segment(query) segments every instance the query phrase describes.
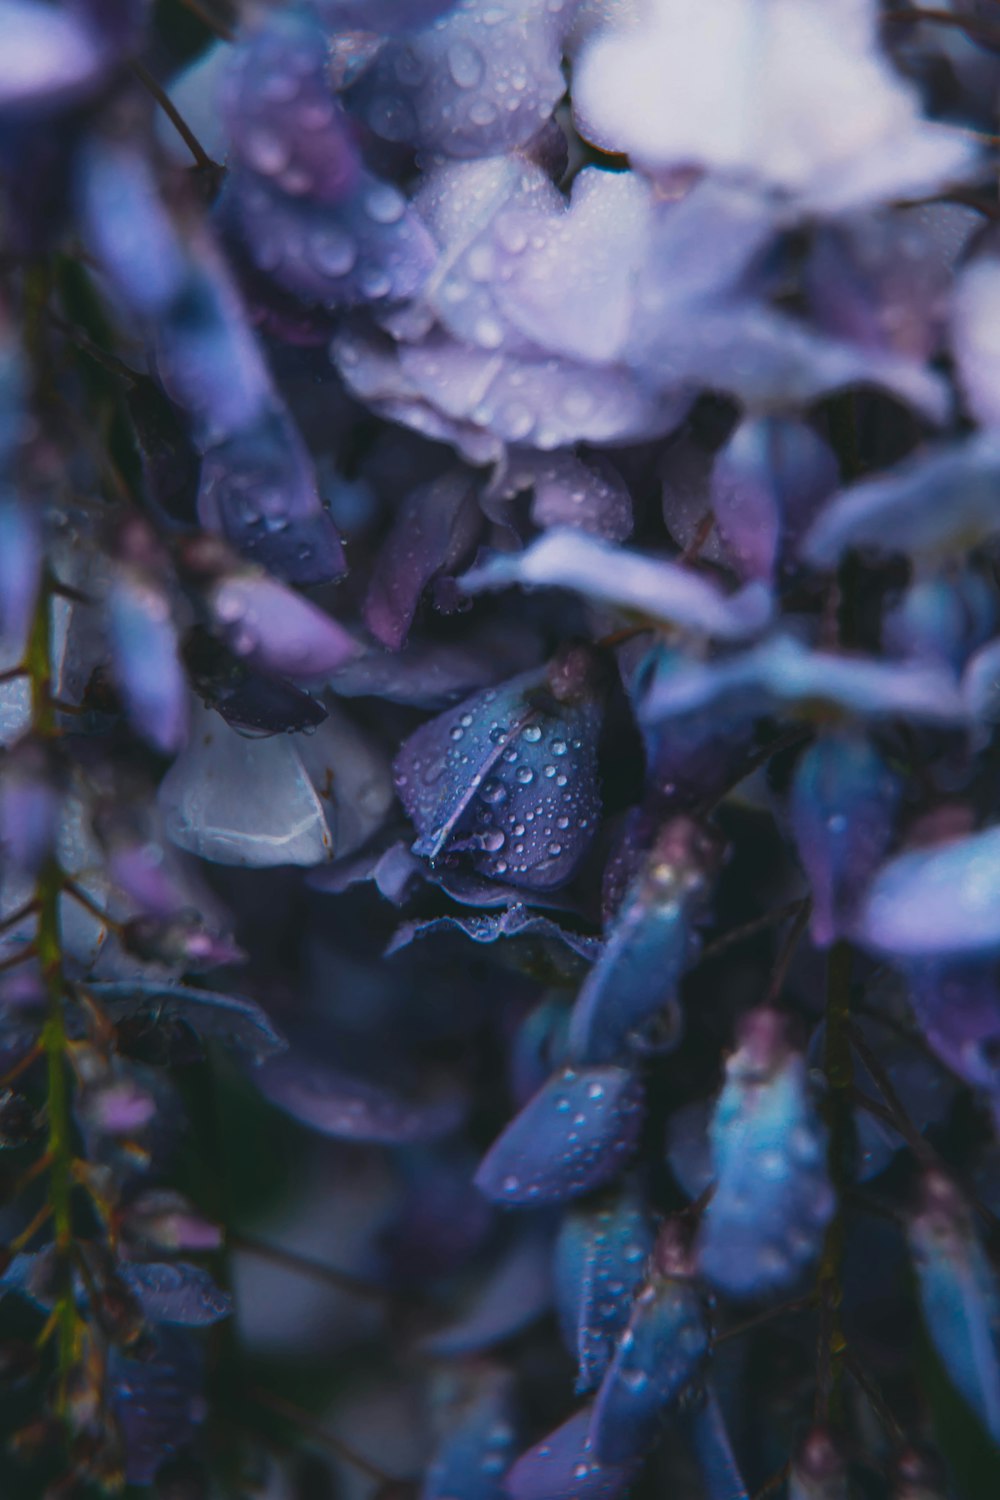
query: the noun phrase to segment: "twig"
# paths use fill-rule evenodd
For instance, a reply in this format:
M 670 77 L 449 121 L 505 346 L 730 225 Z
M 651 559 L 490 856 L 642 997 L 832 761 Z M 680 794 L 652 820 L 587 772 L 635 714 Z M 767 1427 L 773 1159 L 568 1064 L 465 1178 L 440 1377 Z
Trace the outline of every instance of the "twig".
M 770 979 L 764 1003 L 771 1004 L 779 998 L 800 940 L 807 926 L 811 912 L 811 899 L 805 898 L 801 902 L 793 922 L 783 944 Z
M 256 1387 L 250 1391 L 251 1398 L 260 1405 L 270 1410 L 298 1428 L 315 1442 L 380 1486 L 406 1482 L 386 1473 L 376 1464 L 357 1452 L 341 1439 L 326 1428 L 310 1414 L 284 1398 Z
M 713 1346 L 718 1346 L 737 1337 L 741 1337 L 780 1317 L 816 1307 L 818 1294 L 812 1292 L 808 1294 L 767 1309 L 725 1330 L 713 1338 Z
M 788 918 L 796 914 L 803 904 L 803 898 L 798 898 L 728 931 L 703 948 L 698 962 L 703 962 L 721 955 L 734 946 L 755 936 L 773 926 L 779 925 Z
M 867 1374 L 850 1349 L 845 1349 L 843 1356 L 843 1364 L 866 1398 L 874 1413 L 890 1437 L 894 1445 L 901 1447 L 904 1442 L 904 1433 L 892 1414 L 878 1386 Z
M 385 1301 L 392 1295 L 383 1288 L 284 1248 L 268 1244 L 246 1236 L 229 1234 L 228 1241 L 232 1248 L 269 1261 L 289 1270 L 325 1283 L 337 1289 L 359 1297 L 377 1301 Z
M 130 69 L 151 95 L 170 121 L 188 148 L 198 168 L 204 171 L 216 171 L 220 169 L 204 149 L 172 101 L 157 81 L 141 62 L 134 60 L 129 65 Z
M 235 33 L 227 24 L 213 14 L 198 0 L 182 0 L 182 4 L 213 33 L 224 41 L 231 42 L 235 41 Z

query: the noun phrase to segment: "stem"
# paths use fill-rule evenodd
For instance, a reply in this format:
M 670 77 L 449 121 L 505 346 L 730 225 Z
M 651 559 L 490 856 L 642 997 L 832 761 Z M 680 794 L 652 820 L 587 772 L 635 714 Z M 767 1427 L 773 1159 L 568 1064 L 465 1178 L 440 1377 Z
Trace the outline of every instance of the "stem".
M 202 170 L 215 170 L 216 166 L 164 90 L 142 63 L 134 60 L 129 65 L 131 70 L 151 95 L 178 133 L 191 153 L 198 168 Z
M 261 1406 L 273 1412 L 300 1430 L 315 1442 L 357 1471 L 380 1486 L 401 1483 L 398 1479 L 390 1476 L 327 1429 L 309 1413 L 283 1398 L 256 1387 L 251 1393 L 253 1399 Z
M 820 1311 L 816 1412 L 818 1420 L 826 1423 L 832 1415 L 838 1415 L 842 1402 L 840 1358 L 846 1346 L 840 1317 L 842 1264 L 844 1251 L 844 1194 L 850 1184 L 853 1137 L 852 1107 L 853 1093 L 853 1071 L 850 1035 L 851 949 L 841 940 L 830 949 L 828 965 L 824 1068 L 828 1086 L 827 1111 L 829 1130 L 829 1165 L 831 1181 L 837 1197 L 837 1210 L 828 1230 L 817 1282 Z
M 243 1235 L 231 1234 L 227 1237 L 230 1248 L 268 1261 L 295 1273 L 312 1278 L 351 1295 L 378 1301 L 386 1301 L 390 1294 L 383 1288 L 278 1246 L 274 1246 Z

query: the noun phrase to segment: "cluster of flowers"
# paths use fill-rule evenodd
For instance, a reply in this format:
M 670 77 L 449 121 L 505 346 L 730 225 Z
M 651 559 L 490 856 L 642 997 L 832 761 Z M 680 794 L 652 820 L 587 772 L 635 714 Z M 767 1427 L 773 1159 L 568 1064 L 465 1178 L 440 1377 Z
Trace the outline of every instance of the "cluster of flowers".
M 134 1484 L 173 1497 L 325 1495 L 300 1445 L 332 1446 L 341 1480 L 427 1500 L 607 1500 L 648 1490 L 732 1500 L 787 1482 L 790 1500 L 995 1494 L 1000 1483 L 1000 1149 L 1000 794 L 1000 218 L 991 150 L 1000 77 L 1000 9 L 985 0 L 881 11 L 872 0 L 251 0 L 0 0 L 0 1237 L 0 1358 L 7 1495 L 93 1496 Z M 253 1310 L 229 1287 L 239 1246 L 362 1304 L 283 1357 L 311 1361 L 335 1431 L 251 1372 Z M 236 1168 L 211 1140 L 238 1104 L 250 1158 L 285 1129 L 314 1173 L 299 1212 L 334 1217 L 321 1266 L 249 1238 L 217 1182 Z M 377 1394 L 341 1437 L 357 1381 Z M 418 1415 L 400 1457 L 400 1407 Z

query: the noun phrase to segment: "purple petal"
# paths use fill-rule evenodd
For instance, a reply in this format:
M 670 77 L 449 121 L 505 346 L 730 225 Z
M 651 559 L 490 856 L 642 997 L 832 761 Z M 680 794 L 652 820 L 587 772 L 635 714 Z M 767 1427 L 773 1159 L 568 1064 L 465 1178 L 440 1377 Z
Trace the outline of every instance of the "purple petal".
M 467 474 L 456 471 L 415 489 L 396 512 L 391 529 L 378 554 L 364 606 L 364 621 L 377 639 L 394 651 L 402 647 L 425 589 L 440 573 L 454 569 L 472 548 L 483 522 L 476 491 Z
M 790 801 L 792 827 L 797 851 L 810 883 L 812 894 L 811 932 L 816 946 L 827 947 L 848 929 L 868 883 L 892 841 L 901 786 L 867 739 L 857 736 L 827 734 L 807 750 L 796 767 Z
M 115 572 L 106 601 L 113 670 L 123 695 L 127 713 L 136 731 L 166 755 L 178 751 L 187 740 L 189 727 L 188 684 L 179 654 L 177 634 L 167 595 L 153 578 L 124 564 Z
M 775 1012 L 760 1010 L 745 1019 L 741 1047 L 727 1061 L 725 1085 L 716 1105 L 710 1129 L 716 1188 L 704 1215 L 698 1238 L 698 1263 L 709 1282 L 733 1297 L 751 1297 L 793 1286 L 819 1254 L 835 1204 L 826 1169 L 826 1132 L 809 1096 L 805 1058 L 789 1050 L 784 1039 L 785 1020 Z
M 567 1070 L 553 1076 L 505 1129 L 480 1164 L 475 1181 L 480 1190 L 495 1201 L 513 1206 L 529 1206 L 564 1201 L 587 1192 L 619 1175 L 635 1148 L 643 1114 L 642 1088 L 635 1076 L 619 1066 Z
M 624 481 L 608 461 L 596 456 L 585 461 L 573 453 L 566 451 L 547 455 L 526 453 L 512 459 L 501 486 L 492 486 L 499 500 L 511 499 L 529 488 L 533 493 L 530 518 L 541 528 L 573 527 L 610 542 L 623 541 L 633 531 L 634 521 L 631 497 Z M 491 505 L 497 504 L 491 493 Z
M 498 688 L 487 689 L 419 728 L 403 745 L 395 763 L 397 789 L 419 833 L 413 852 L 432 860 L 447 852 L 467 851 L 477 872 L 525 887 L 547 889 L 566 882 L 591 839 L 599 809 L 596 775 L 596 740 L 602 711 L 598 691 L 591 681 L 593 664 L 586 652 L 573 651 L 544 671 L 526 674 Z
M 217 1287 L 208 1272 L 203 1267 L 183 1262 L 164 1263 L 126 1263 L 121 1268 L 122 1279 L 136 1298 L 146 1318 L 155 1323 L 200 1327 L 209 1326 L 232 1314 L 232 1298 Z
M 182 295 L 190 273 L 189 260 L 178 230 L 166 209 L 149 161 L 130 142 L 96 139 L 89 144 L 82 157 L 78 177 L 80 207 L 88 248 L 112 283 L 116 293 L 136 316 L 151 318 L 166 315 L 172 301 Z
M 192 1339 L 179 1331 L 159 1329 L 152 1346 L 141 1358 L 128 1356 L 113 1347 L 108 1361 L 107 1388 L 124 1446 L 126 1481 L 139 1485 L 151 1485 L 159 1468 L 172 1454 L 192 1441 L 207 1413 L 203 1392 L 204 1378 L 201 1351 Z
M 640 1459 L 655 1440 L 664 1411 L 677 1401 L 697 1377 L 709 1349 L 709 1331 L 702 1297 L 693 1279 L 655 1274 L 632 1305 L 627 1328 L 618 1343 L 595 1400 L 591 1425 L 593 1448 L 603 1463 L 624 1464 Z
M 771 602 L 767 589 L 755 584 L 728 598 L 706 577 L 679 564 L 619 549 L 578 531 L 564 528 L 550 531 L 519 553 L 498 555 L 463 576 L 459 583 L 468 592 L 505 588 L 515 584 L 571 589 L 593 601 L 631 611 L 653 620 L 728 639 L 738 639 L 762 630 L 770 618 Z
M 744 0 L 724 0 L 711 6 L 663 4 L 652 8 L 640 23 L 601 30 L 585 46 L 574 70 L 573 106 L 581 133 L 605 149 L 625 153 L 648 171 L 663 173 L 696 167 L 777 190 L 818 211 L 829 213 L 890 199 L 922 196 L 970 171 L 976 150 L 945 127 L 922 120 L 917 92 L 896 73 L 881 54 L 869 6 L 805 9 L 794 4 L 773 5 L 761 14 Z
M 917 1024 L 933 1051 L 956 1076 L 983 1095 L 995 1118 L 1000 1118 L 1000 1082 L 997 1075 L 996 1059 L 1000 1035 L 1000 996 L 992 963 L 982 961 L 929 963 L 925 959 L 906 966 L 910 1001 Z
M 591 1408 L 585 1407 L 520 1457 L 506 1477 L 505 1488 L 512 1500 L 619 1500 L 636 1476 L 637 1463 L 615 1466 L 601 1462 L 595 1453 L 590 1432 Z
M 1000 622 L 996 595 L 990 584 L 977 572 L 965 568 L 956 577 L 916 579 L 908 588 L 898 606 L 887 611 L 883 619 L 882 638 L 886 649 L 899 655 L 943 663 L 959 672 L 971 652 L 985 641 Z M 963 692 L 973 717 L 978 716 L 975 691 L 966 677 L 963 681 Z
M 1000 1305 L 994 1273 L 978 1237 L 970 1211 L 950 1181 L 935 1173 L 925 1180 L 922 1209 L 910 1223 L 909 1235 L 926 1327 L 953 1384 L 975 1412 L 995 1442 L 1000 1442 L 1000 1356 L 995 1329 L 1000 1318 Z
M 1000 345 L 996 333 L 1000 302 L 1000 261 L 993 257 L 972 260 L 959 274 L 952 295 L 952 344 L 957 366 L 958 377 L 967 407 L 974 418 L 986 428 L 1000 426 Z
M 32 0 L 5 0 L 3 23 L 3 46 L 0 64 L 0 110 L 8 114 L 31 114 L 70 106 L 100 85 L 114 58 L 99 30 L 90 24 L 84 7 L 57 7 Z
M 854 929 L 855 941 L 877 953 L 910 958 L 944 955 L 967 956 L 992 953 L 1000 948 L 1000 828 L 990 829 L 932 847 L 906 851 L 884 865 L 870 885 Z
M 369 1081 L 355 1078 L 319 1060 L 292 1053 L 269 1061 L 256 1071 L 253 1079 L 265 1097 L 294 1118 L 322 1134 L 339 1139 L 387 1144 L 434 1140 L 453 1131 L 460 1122 L 465 1108 L 455 1096 L 413 1103 Z
M 470 1304 L 457 1321 L 421 1340 L 421 1348 L 429 1354 L 439 1357 L 460 1357 L 490 1349 L 516 1335 L 548 1311 L 552 1298 L 552 1244 L 550 1235 L 531 1227 L 519 1235 L 491 1269 L 474 1293 Z
M 646 1264 L 653 1247 L 654 1235 L 650 1218 L 634 1191 L 627 1190 L 569 1209 L 563 1217 L 556 1245 L 554 1271 L 557 1304 L 564 1341 L 578 1362 L 577 1394 L 593 1390 L 603 1377 L 613 1357 L 616 1344 L 628 1321 L 632 1300 L 645 1278 Z
M 530 912 L 518 902 L 495 914 L 448 915 L 423 921 L 403 924 L 396 932 L 386 950 L 387 956 L 399 952 L 415 940 L 441 934 L 459 932 L 476 943 L 489 944 L 505 938 L 527 940 L 534 946 L 549 950 L 563 946 L 571 953 L 587 961 L 592 961 L 599 951 L 599 941 L 561 926 L 550 918 Z M 556 966 L 565 967 L 566 959 L 553 954 Z M 576 965 L 570 971 L 575 973 Z
M 881 476 L 860 482 L 830 499 L 802 544 L 803 559 L 817 567 L 833 567 L 850 547 L 868 547 L 880 552 L 900 552 L 933 559 L 960 553 L 997 530 L 996 490 L 1000 479 L 1000 444 L 991 434 L 980 434 L 951 445 L 915 455 Z
M 723 700 L 760 715 L 767 704 L 809 707 L 824 702 L 849 714 L 872 718 L 899 717 L 932 723 L 962 725 L 967 712 L 952 673 L 923 663 L 891 663 L 876 658 L 811 651 L 792 636 L 777 636 L 752 650 L 705 665 L 668 663 L 666 671 L 655 674 L 640 707 L 640 719 L 649 724 L 667 723 L 672 717 L 704 712 Z
M 181 1195 L 168 1189 L 151 1189 L 143 1192 L 128 1205 L 124 1215 L 124 1228 L 126 1235 L 160 1251 L 175 1252 L 179 1250 L 212 1251 L 219 1249 L 222 1243 L 222 1229 L 206 1219 Z
M 92 993 L 113 1020 L 152 1015 L 159 1023 L 179 1019 L 204 1039 L 218 1041 L 245 1058 L 257 1062 L 284 1050 L 287 1044 L 260 1006 L 248 999 L 182 985 L 173 986 L 140 980 L 123 980 L 108 982 L 91 982 Z
M 769 417 L 744 420 L 717 456 L 711 474 L 710 505 L 720 534 L 743 579 L 771 582 L 785 536 L 803 529 L 803 523 L 811 520 L 821 502 L 836 486 L 840 474 L 831 448 L 800 420 Z
M 359 653 L 358 643 L 334 619 L 300 595 L 263 573 L 256 575 L 233 574 L 220 580 L 211 591 L 209 603 L 217 627 L 234 653 L 264 671 L 299 679 L 317 679 L 334 672 Z

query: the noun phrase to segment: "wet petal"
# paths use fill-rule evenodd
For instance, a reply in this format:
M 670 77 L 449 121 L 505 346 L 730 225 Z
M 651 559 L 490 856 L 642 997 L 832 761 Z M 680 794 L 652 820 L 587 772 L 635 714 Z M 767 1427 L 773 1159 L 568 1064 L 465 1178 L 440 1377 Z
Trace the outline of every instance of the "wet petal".
M 395 651 L 403 645 L 423 593 L 435 577 L 456 567 L 470 550 L 483 523 L 475 489 L 467 475 L 456 471 L 417 488 L 407 497 L 394 516 L 393 525 L 380 550 L 373 571 L 364 607 L 365 623 L 378 640 Z
M 504 588 L 514 584 L 571 589 L 593 601 L 636 613 L 643 617 L 726 639 L 737 639 L 761 630 L 770 618 L 771 602 L 767 590 L 755 584 L 728 598 L 708 578 L 678 564 L 616 548 L 580 532 L 558 527 L 537 540 L 521 553 L 497 555 L 462 577 L 461 586 L 470 592 Z
M 996 1442 L 1000 1440 L 1000 1362 L 996 1331 L 1000 1310 L 995 1277 L 979 1238 L 970 1212 L 951 1183 L 936 1173 L 925 1179 L 922 1207 L 908 1228 L 926 1327 L 950 1379 Z
M 386 951 L 387 957 L 407 947 L 413 941 L 441 934 L 460 933 L 473 942 L 487 944 L 510 938 L 546 951 L 563 946 L 572 954 L 590 962 L 600 950 L 598 940 L 573 931 L 544 916 L 530 912 L 519 903 L 506 907 L 496 915 L 478 914 L 447 915 L 422 921 L 403 924 L 395 933 Z M 559 956 L 552 955 L 556 966 L 560 965 Z
M 563 1201 L 590 1191 L 618 1175 L 635 1148 L 643 1111 L 641 1087 L 635 1077 L 622 1067 L 565 1069 L 553 1076 L 507 1127 L 483 1159 L 475 1178 L 479 1189 L 498 1202 L 516 1207 Z
M 563 1337 L 578 1366 L 577 1393 L 592 1391 L 602 1379 L 614 1354 L 615 1346 L 628 1321 L 631 1302 L 643 1281 L 654 1238 L 651 1220 L 634 1189 L 625 1189 L 568 1210 L 563 1218 L 556 1245 L 554 1269 L 557 1303 Z
M 773 1293 L 795 1284 L 819 1253 L 835 1204 L 826 1169 L 826 1134 L 809 1094 L 805 1059 L 789 1049 L 784 1039 L 785 1020 L 776 1013 L 761 1009 L 745 1020 L 741 1044 L 727 1062 L 725 1085 L 716 1105 L 710 1132 L 717 1186 L 704 1215 L 698 1239 L 698 1263 L 708 1281 L 735 1298 Z
M 199 1327 L 208 1326 L 232 1314 L 232 1298 L 216 1286 L 207 1270 L 200 1266 L 184 1262 L 144 1263 L 123 1264 L 120 1273 L 125 1284 L 136 1298 L 146 1318 L 155 1323 Z
M 465 1113 L 461 1102 L 455 1096 L 414 1103 L 373 1083 L 350 1075 L 313 1057 L 290 1053 L 266 1063 L 254 1073 L 254 1081 L 267 1099 L 297 1120 L 324 1135 L 340 1139 L 391 1144 L 436 1139 L 454 1130 Z
M 359 654 L 360 646 L 337 621 L 296 592 L 264 574 L 253 575 L 234 573 L 220 579 L 209 592 L 209 605 L 217 628 L 235 654 L 265 672 L 306 680 L 325 677 Z
M 454 1402 L 444 1437 L 437 1445 L 428 1466 L 421 1492 L 421 1500 L 504 1500 L 503 1475 L 514 1456 L 517 1433 L 516 1412 L 512 1378 L 505 1372 L 490 1371 L 464 1392 L 464 1400 Z
M 221 1042 L 246 1058 L 258 1062 L 284 1050 L 287 1044 L 260 1006 L 250 999 L 184 985 L 171 985 L 140 980 L 91 981 L 93 993 L 112 1020 L 133 1019 L 149 1016 L 158 1021 L 180 1020 L 202 1038 Z
M 828 734 L 807 749 L 796 767 L 790 801 L 793 838 L 812 891 L 811 931 L 816 946 L 827 947 L 847 930 L 867 885 L 892 841 L 901 786 L 866 737 Z
M 189 696 L 186 676 L 179 655 L 177 633 L 168 596 L 153 576 L 122 564 L 113 577 L 106 603 L 113 670 L 123 696 L 127 714 L 137 732 L 163 753 L 177 752 L 186 741 L 189 727 Z
M 942 955 L 969 956 L 1000 950 L 1000 829 L 994 828 L 935 846 L 904 851 L 881 868 L 869 888 L 854 929 L 855 940 L 877 953 L 912 958 Z
M 192 1338 L 179 1330 L 158 1330 L 155 1340 L 142 1358 L 128 1356 L 113 1347 L 108 1361 L 107 1388 L 123 1439 L 126 1481 L 139 1485 L 151 1485 L 160 1466 L 175 1452 L 192 1441 L 207 1413 L 203 1392 L 204 1378 L 201 1351 Z
M 622 1466 L 605 1464 L 597 1458 L 590 1432 L 591 1408 L 585 1407 L 520 1457 L 506 1477 L 505 1487 L 512 1500 L 616 1500 L 624 1494 L 638 1471 L 635 1462 Z
M 418 729 L 404 744 L 395 762 L 397 790 L 419 833 L 413 852 L 432 860 L 447 852 L 469 851 L 472 866 L 482 874 L 530 888 L 548 889 L 566 881 L 593 835 L 599 806 L 596 778 L 596 741 L 602 709 L 589 654 L 575 650 L 546 670 L 523 675 L 498 688 L 487 689 Z

